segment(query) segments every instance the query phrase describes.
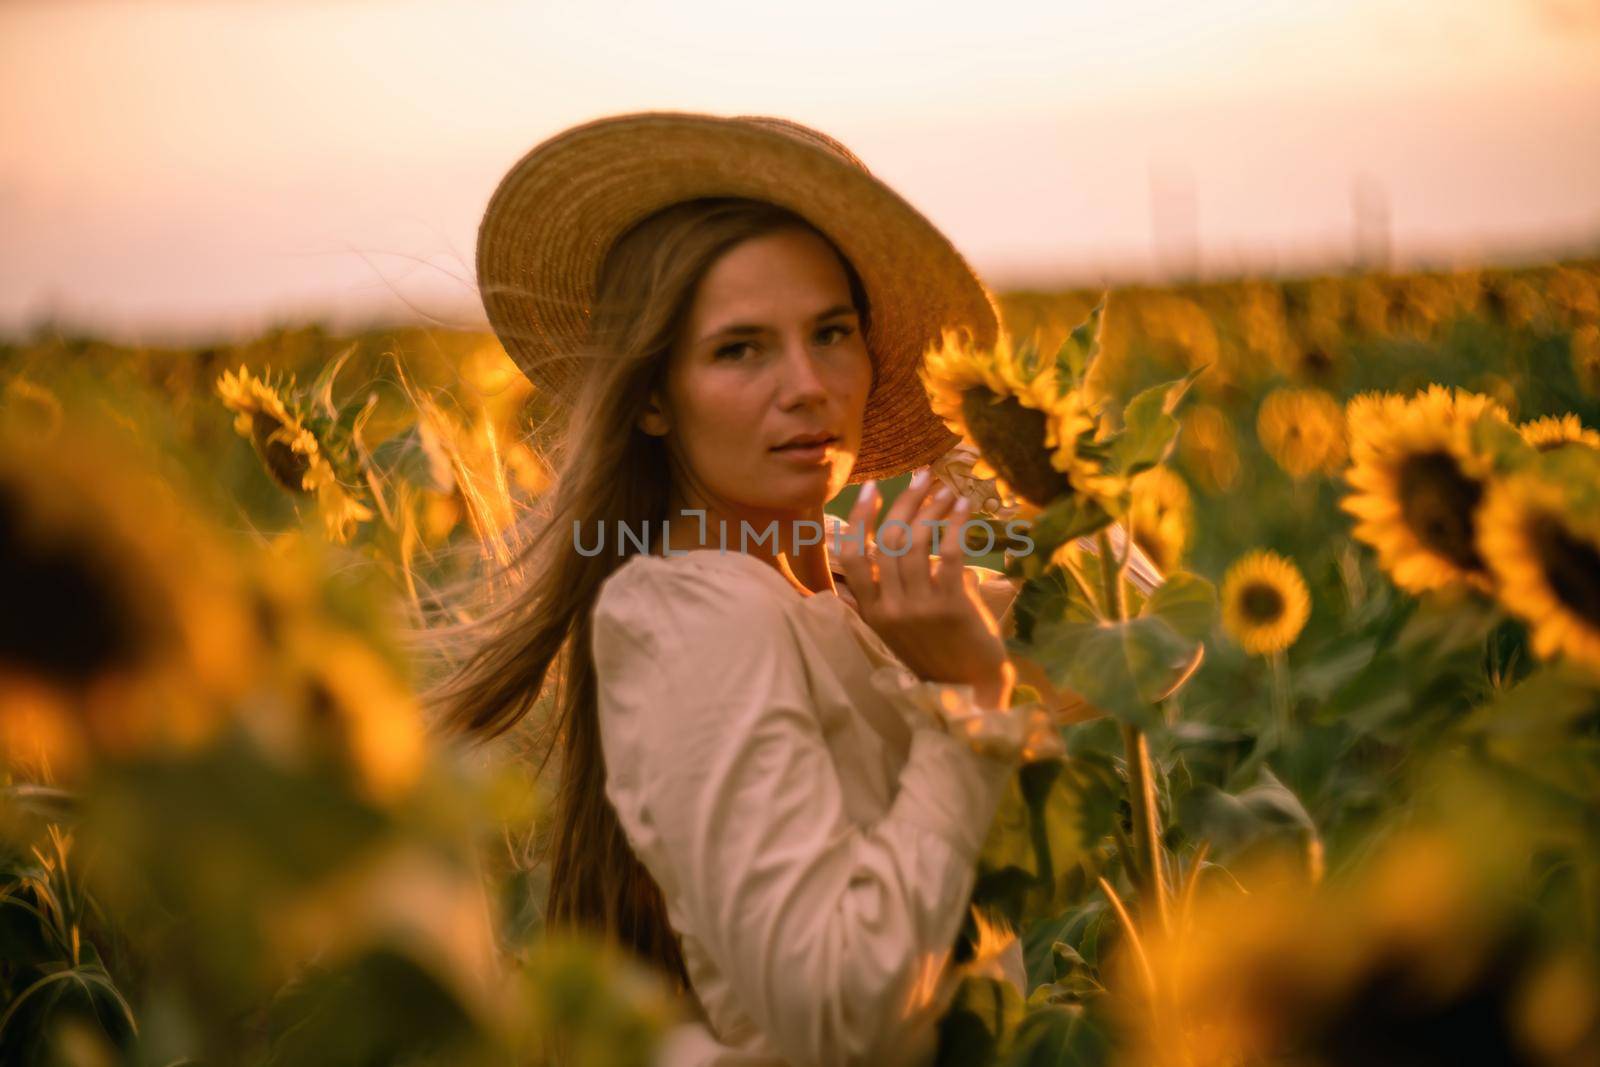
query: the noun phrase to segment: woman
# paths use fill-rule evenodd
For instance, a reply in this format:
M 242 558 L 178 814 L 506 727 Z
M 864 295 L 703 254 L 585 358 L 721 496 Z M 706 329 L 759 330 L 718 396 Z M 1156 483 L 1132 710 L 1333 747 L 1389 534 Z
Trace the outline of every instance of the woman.
M 836 141 L 787 120 L 655 112 L 589 122 L 537 146 L 501 180 L 479 229 L 478 279 L 492 326 L 512 356 L 565 414 L 548 512 L 515 565 L 525 581 L 459 636 L 473 651 L 428 697 L 456 728 L 484 737 L 504 731 L 533 708 L 554 673 L 552 729 L 562 742 L 563 770 L 552 828 L 547 923 L 584 926 L 618 938 L 674 980 L 701 1017 L 672 1031 L 660 1057 L 669 1064 L 919 1062 L 933 1053 L 933 1023 L 952 988 L 948 957 L 966 915 L 976 856 L 1004 788 L 1021 761 L 1060 753 L 1060 740 L 1038 703 L 1010 707 L 1017 670 L 954 535 L 934 549 L 932 522 L 961 523 L 971 508 L 922 470 L 878 523 L 874 479 L 921 467 L 957 443 L 928 407 L 915 371 L 924 349 L 948 327 L 990 344 L 998 329 L 992 301 L 949 242 Z M 850 482 L 866 482 L 850 518 L 856 538 L 825 536 L 824 505 Z M 1012 981 L 1025 984 L 1015 941 L 1003 962 Z

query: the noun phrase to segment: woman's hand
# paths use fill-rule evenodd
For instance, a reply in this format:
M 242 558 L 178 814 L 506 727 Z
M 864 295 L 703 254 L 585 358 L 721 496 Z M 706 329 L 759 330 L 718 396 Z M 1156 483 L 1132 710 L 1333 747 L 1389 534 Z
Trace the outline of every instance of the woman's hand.
M 960 527 L 970 515 L 970 504 L 946 488 L 930 493 L 932 474 L 923 467 L 883 517 L 883 537 L 877 535 L 876 515 L 878 502 L 875 481 L 865 484 L 847 520 L 862 533 L 860 539 L 845 538 L 839 549 L 841 564 L 862 617 L 906 665 L 924 680 L 973 685 L 976 699 L 987 707 L 1008 707 L 1016 673 L 994 618 L 979 594 L 977 578 L 966 569 Z M 936 527 L 940 532 L 938 554 L 929 555 Z

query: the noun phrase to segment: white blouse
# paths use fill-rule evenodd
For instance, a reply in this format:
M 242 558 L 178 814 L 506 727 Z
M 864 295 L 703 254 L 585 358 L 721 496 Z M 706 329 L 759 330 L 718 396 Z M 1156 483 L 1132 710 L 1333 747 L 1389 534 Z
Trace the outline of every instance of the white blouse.
M 967 912 L 977 857 L 1002 795 L 1023 755 L 979 747 L 950 724 L 979 725 L 955 716 L 972 711 L 970 687 L 920 682 L 843 599 L 828 593 L 805 595 L 769 564 L 732 550 L 702 549 L 675 556 L 634 555 L 602 584 L 592 619 L 606 790 L 631 845 L 659 885 L 704 1017 L 669 1029 L 656 1061 L 661 1067 L 926 1063 L 936 1050 L 936 1025 L 959 979 L 948 959 Z M 1027 993 L 1020 943 L 1013 938 L 998 962 L 1009 980 Z

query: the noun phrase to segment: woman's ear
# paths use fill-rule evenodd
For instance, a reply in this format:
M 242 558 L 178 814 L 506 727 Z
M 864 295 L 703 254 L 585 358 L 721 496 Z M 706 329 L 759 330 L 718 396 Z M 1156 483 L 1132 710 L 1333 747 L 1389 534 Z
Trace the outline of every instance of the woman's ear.
M 643 411 L 637 421 L 638 427 L 644 432 L 653 436 L 664 436 L 668 431 L 670 424 L 663 407 L 659 401 L 659 395 L 653 389 Z

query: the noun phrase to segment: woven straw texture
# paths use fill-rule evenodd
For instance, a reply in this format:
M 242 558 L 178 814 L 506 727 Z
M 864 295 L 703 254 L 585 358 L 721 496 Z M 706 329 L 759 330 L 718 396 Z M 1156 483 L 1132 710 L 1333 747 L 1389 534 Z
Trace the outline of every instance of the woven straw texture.
M 491 197 L 479 228 L 476 262 L 479 289 L 491 326 L 511 357 L 540 389 L 569 402 L 577 393 L 583 368 L 577 352 L 587 338 L 587 315 L 596 274 L 612 241 L 643 216 L 686 198 L 736 195 L 777 203 L 803 216 L 834 241 L 858 272 L 873 307 L 867 343 L 877 365 L 877 380 L 866 406 L 861 449 L 849 482 L 892 476 L 938 458 L 959 440 L 931 410 L 917 374 L 923 355 L 945 328 L 964 331 L 976 345 L 995 343 L 999 320 L 993 299 L 959 252 L 930 222 L 831 137 L 785 119 L 656 111 L 609 117 L 572 127 L 530 150 L 506 174 Z

